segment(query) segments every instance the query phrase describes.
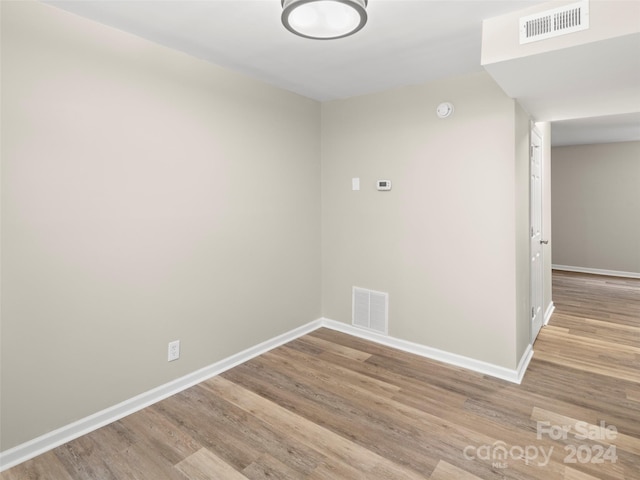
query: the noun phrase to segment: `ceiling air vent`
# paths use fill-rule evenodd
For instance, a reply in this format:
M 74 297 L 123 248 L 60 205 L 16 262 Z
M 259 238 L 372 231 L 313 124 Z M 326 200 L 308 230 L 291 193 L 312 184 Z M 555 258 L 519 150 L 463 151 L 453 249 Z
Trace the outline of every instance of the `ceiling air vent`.
M 550 10 L 532 15 L 520 18 L 519 24 L 520 32 L 520 44 L 523 44 L 536 41 L 584 30 L 589 28 L 589 0 L 585 0 L 580 2 L 574 3 Z

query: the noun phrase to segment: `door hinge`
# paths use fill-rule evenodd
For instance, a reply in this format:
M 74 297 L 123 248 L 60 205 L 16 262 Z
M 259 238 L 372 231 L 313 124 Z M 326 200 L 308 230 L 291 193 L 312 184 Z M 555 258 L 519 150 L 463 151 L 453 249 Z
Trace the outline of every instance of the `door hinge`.
M 535 316 L 535 307 L 532 307 L 531 310 L 531 318 L 533 319 Z

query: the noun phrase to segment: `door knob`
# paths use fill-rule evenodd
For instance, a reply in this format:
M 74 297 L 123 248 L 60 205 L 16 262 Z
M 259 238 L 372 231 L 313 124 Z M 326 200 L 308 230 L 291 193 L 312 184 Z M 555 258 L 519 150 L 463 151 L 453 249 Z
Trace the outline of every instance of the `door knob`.
M 549 240 L 540 240 L 540 244 L 545 244 L 545 245 L 549 243 Z

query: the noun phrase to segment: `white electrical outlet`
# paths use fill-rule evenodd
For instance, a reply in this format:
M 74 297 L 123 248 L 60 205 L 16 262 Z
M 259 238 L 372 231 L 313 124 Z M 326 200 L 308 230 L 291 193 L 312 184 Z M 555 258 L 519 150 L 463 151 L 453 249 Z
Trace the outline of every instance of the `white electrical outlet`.
M 168 344 L 168 361 L 173 361 L 179 359 L 180 355 L 180 340 L 175 340 L 177 341 L 173 341 Z

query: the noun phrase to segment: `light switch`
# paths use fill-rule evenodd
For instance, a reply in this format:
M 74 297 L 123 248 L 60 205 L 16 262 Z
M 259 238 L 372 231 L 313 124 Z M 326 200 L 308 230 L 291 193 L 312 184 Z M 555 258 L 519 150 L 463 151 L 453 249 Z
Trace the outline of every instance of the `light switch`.
M 357 191 L 360 190 L 360 178 L 358 177 L 354 177 L 356 178 L 352 178 L 352 189 L 353 191 Z

